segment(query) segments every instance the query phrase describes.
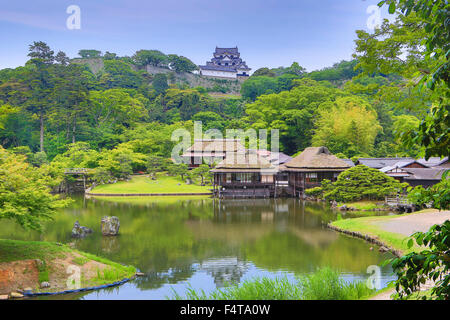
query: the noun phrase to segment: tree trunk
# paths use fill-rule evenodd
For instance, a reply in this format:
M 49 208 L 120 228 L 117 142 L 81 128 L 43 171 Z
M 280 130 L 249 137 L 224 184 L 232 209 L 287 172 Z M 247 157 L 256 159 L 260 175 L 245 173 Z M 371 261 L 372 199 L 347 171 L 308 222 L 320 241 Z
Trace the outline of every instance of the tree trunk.
M 72 143 L 75 143 L 76 141 L 75 137 L 76 129 L 76 117 L 73 122 L 72 133 Z
M 41 112 L 40 115 L 40 151 L 43 152 L 44 150 L 44 125 L 43 112 Z

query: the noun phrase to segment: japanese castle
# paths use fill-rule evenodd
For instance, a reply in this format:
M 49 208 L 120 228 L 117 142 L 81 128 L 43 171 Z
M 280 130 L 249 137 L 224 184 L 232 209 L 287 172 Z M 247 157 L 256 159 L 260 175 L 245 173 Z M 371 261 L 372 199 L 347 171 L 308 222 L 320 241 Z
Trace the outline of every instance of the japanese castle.
M 213 54 L 213 58 L 204 65 L 200 66 L 200 74 L 206 76 L 222 78 L 228 78 L 235 79 L 243 77 L 248 77 L 250 69 L 247 65 L 245 61 L 240 58 L 240 54 L 237 47 L 231 48 L 220 48 L 216 47 L 215 51 Z

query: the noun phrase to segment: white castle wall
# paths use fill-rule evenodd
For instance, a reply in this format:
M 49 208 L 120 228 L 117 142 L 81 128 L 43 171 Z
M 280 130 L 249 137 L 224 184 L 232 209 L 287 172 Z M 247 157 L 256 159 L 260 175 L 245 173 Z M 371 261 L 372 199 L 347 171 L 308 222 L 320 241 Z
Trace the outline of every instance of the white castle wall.
M 201 74 L 205 76 L 217 77 L 230 78 L 236 79 L 237 77 L 237 73 L 235 72 L 231 72 L 212 70 L 201 70 Z

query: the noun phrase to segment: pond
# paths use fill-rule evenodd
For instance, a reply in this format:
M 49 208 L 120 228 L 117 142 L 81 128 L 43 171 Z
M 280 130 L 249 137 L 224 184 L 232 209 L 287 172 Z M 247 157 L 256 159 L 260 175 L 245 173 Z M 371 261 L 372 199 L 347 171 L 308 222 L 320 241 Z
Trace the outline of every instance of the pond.
M 378 265 L 384 260 L 393 257 L 388 253 L 380 253 L 368 243 L 327 229 L 323 224 L 340 218 L 340 213 L 331 210 L 319 203 L 303 202 L 297 199 L 268 199 L 220 200 L 201 197 L 92 198 L 76 197 L 74 203 L 68 208 L 60 211 L 52 222 L 47 223 L 45 232 L 41 234 L 24 230 L 12 222 L 4 221 L 0 225 L 0 238 L 24 240 L 43 240 L 70 243 L 77 249 L 105 257 L 120 263 L 135 266 L 146 275 L 118 287 L 79 294 L 58 296 L 57 299 L 163 299 L 173 296 L 174 290 L 182 296 L 188 287 L 208 292 L 232 282 L 236 283 L 256 277 L 293 277 L 315 271 L 319 267 L 328 266 L 340 271 L 346 281 L 365 280 L 371 275 L 366 272 L 369 266 Z M 120 218 L 120 235 L 116 237 L 101 237 L 100 220 L 104 215 L 114 215 Z M 84 239 L 73 240 L 69 234 L 76 219 L 82 225 L 93 229 L 94 233 Z M 394 277 L 390 266 L 381 268 L 381 283 L 384 288 Z

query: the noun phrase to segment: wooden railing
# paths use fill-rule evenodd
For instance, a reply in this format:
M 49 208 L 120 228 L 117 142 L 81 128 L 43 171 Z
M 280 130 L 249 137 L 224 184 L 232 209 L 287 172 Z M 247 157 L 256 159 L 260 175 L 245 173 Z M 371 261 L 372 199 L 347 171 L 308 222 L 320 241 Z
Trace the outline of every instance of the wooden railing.
M 386 196 L 385 199 L 385 203 L 389 205 L 406 205 L 410 204 L 408 201 L 406 196 Z
M 92 170 L 93 169 L 85 168 L 66 168 L 65 170 L 65 174 L 77 175 L 86 174 L 90 173 Z

